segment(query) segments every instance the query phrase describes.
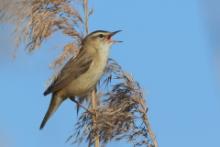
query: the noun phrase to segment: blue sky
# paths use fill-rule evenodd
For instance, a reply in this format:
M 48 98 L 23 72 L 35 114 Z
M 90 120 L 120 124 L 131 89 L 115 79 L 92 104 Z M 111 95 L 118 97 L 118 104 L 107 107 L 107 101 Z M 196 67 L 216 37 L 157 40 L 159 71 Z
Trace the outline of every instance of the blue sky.
M 123 67 L 127 71 L 131 73 L 144 89 L 149 108 L 149 114 L 152 128 L 155 133 L 160 147 L 195 147 L 220 146 L 219 138 L 220 126 L 220 102 L 218 74 L 214 58 L 215 56 L 215 50 L 209 36 L 210 35 L 204 12 L 204 5 L 198 0 L 159 0 L 149 1 L 145 0 L 137 1 L 120 1 L 116 0 L 106 1 L 93 0 L 90 5 L 95 9 L 94 14 L 90 19 L 90 30 L 103 29 L 112 31 L 120 29 L 124 30 L 116 37 L 125 43 L 113 46 L 111 52 L 111 57 L 117 60 Z M 2 137 L 13 147 L 65 147 L 76 146 L 69 143 L 65 143 L 66 139 L 72 134 L 76 120 L 76 113 L 74 104 L 67 100 L 60 108 L 56 114 L 51 118 L 43 131 L 39 131 L 39 126 L 50 101 L 50 97 L 44 97 L 42 94 L 45 88 L 45 83 L 52 73 L 48 66 L 59 53 L 60 49 L 53 49 L 52 44 L 56 42 L 62 44 L 65 40 L 59 37 L 54 37 L 54 39 L 45 43 L 43 47 L 32 54 L 28 55 L 21 49 L 19 52 L 16 60 L 5 59 L 0 62 L 1 67 L 0 78 L 1 83 L 0 87 L 1 91 L 0 116 L 0 141 Z M 118 147 L 129 146 L 126 142 L 115 142 L 108 145 Z

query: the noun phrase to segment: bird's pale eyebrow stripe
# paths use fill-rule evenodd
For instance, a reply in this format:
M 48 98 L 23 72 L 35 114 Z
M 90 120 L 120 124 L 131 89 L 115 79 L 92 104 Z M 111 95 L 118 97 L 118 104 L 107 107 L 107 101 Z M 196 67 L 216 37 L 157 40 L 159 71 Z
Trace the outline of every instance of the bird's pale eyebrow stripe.
M 92 36 L 96 34 L 98 35 L 102 33 L 104 34 L 108 32 L 103 30 L 97 30 L 97 31 L 95 31 L 89 34 L 89 36 Z M 98 34 L 97 34 L 98 33 Z

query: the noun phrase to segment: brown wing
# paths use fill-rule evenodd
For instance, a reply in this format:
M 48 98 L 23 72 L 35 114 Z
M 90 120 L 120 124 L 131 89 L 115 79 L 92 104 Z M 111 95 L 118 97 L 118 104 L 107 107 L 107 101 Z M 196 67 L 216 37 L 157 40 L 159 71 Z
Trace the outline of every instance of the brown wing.
M 75 58 L 71 58 L 65 65 L 57 77 L 44 93 L 44 95 L 48 95 L 49 93 L 57 91 L 61 89 L 67 85 L 72 81 L 77 78 L 82 74 L 88 70 L 92 62 L 92 58 L 91 55 L 85 54 L 85 50 L 81 50 L 77 57 Z

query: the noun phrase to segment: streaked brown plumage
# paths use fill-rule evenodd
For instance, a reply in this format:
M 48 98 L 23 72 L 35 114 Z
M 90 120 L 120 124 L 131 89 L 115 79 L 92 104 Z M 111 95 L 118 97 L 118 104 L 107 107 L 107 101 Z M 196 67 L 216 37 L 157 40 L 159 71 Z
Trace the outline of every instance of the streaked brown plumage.
M 114 42 L 111 38 L 114 34 L 118 33 L 120 31 L 111 32 L 103 31 L 99 30 L 91 33 L 87 36 L 85 38 L 82 43 L 82 47 L 79 53 L 76 58 L 71 58 L 66 64 L 56 78 L 44 93 L 45 96 L 52 93 L 52 96 L 50 104 L 46 114 L 40 126 L 40 130 L 44 127 L 47 121 L 65 99 L 69 98 L 73 98 L 77 96 L 83 96 L 88 93 L 92 89 L 93 89 L 97 82 L 103 74 L 108 58 L 109 53 L 109 49 Z

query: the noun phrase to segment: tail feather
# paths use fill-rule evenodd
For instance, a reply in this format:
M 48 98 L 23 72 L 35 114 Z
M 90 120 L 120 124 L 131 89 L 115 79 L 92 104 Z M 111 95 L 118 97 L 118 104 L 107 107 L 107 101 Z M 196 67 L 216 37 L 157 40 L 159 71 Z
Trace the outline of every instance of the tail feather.
M 40 129 L 43 129 L 45 125 L 49 119 L 58 108 L 63 101 L 64 99 L 60 97 L 55 96 L 53 95 L 48 109 L 45 116 L 44 117 L 44 118 L 40 126 Z

